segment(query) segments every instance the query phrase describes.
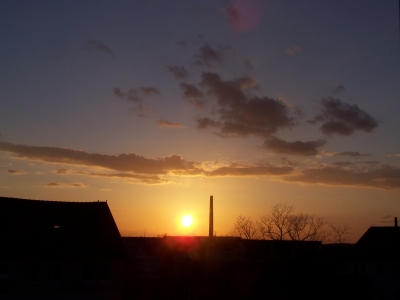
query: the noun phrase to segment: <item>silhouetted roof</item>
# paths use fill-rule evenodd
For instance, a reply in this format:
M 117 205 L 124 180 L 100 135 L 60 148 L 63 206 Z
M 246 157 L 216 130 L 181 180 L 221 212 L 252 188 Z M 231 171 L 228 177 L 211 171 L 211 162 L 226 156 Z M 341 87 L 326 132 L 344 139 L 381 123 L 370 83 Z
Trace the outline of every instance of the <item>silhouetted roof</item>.
M 356 251 L 357 256 L 362 259 L 381 260 L 399 260 L 400 248 L 400 227 L 370 227 L 359 240 L 355 245 Z
M 120 234 L 106 202 L 64 202 L 31 200 L 0 197 L 0 256 L 8 257 L 114 257 L 124 255 L 124 250 Z

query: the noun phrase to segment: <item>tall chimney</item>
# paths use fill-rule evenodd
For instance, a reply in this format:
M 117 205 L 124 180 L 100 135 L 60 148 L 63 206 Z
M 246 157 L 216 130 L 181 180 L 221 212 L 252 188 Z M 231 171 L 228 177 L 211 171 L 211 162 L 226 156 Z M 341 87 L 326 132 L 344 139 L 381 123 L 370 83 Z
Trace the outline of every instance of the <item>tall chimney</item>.
M 209 221 L 209 237 L 213 237 L 213 196 L 210 196 L 210 204 Z
M 394 219 L 395 227 L 398 227 L 398 221 L 396 216 Z

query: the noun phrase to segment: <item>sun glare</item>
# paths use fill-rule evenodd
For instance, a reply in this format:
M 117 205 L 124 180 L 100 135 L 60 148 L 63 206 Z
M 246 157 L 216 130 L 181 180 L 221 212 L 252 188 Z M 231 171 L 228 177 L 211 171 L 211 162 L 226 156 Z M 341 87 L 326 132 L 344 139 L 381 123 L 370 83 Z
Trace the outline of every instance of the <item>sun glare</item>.
M 193 220 L 192 216 L 188 215 L 186 215 L 182 217 L 182 226 L 187 227 L 192 225 L 193 221 Z

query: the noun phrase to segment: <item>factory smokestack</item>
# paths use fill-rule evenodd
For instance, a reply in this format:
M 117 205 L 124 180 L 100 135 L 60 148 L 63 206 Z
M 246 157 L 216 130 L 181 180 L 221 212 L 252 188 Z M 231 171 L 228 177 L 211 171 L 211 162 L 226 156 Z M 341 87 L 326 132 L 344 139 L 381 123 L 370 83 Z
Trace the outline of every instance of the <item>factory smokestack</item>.
M 213 229 L 214 231 L 213 226 L 213 196 L 210 196 L 210 204 L 209 221 L 209 237 L 213 237 Z

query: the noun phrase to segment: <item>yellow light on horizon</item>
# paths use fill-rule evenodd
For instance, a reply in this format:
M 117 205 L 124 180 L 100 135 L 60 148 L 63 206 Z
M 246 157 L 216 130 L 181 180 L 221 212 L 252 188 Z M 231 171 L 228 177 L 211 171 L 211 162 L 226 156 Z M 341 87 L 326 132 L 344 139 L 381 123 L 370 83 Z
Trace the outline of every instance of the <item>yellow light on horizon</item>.
M 193 217 L 190 215 L 185 215 L 184 217 L 183 215 L 181 222 L 182 222 L 182 226 L 187 227 L 192 225 L 193 221 Z

